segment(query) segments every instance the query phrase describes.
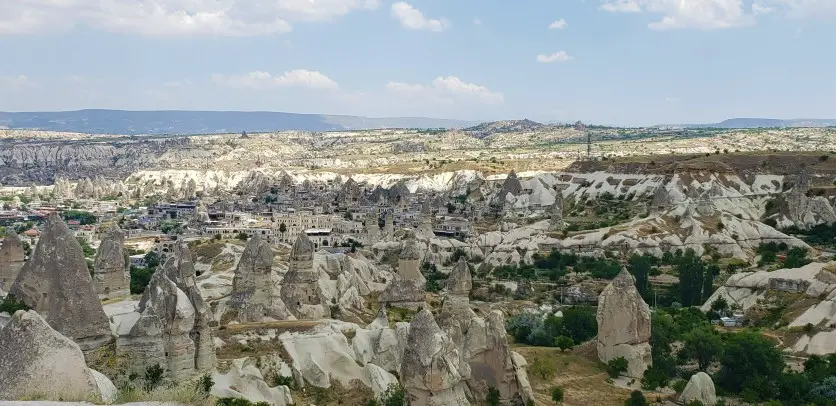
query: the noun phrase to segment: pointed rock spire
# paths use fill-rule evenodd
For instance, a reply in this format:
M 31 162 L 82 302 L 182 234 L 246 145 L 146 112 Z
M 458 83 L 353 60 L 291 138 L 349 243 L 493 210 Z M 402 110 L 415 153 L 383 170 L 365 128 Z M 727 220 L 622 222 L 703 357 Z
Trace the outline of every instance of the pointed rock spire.
M 24 265 L 25 258 L 22 241 L 13 229 L 9 228 L 5 237 L 0 244 L 0 289 L 8 290 L 14 282 L 20 269 Z
M 93 279 L 96 290 L 100 298 L 121 297 L 129 294 L 130 282 L 126 259 L 126 254 L 124 248 L 124 235 L 121 229 L 114 223 L 108 229 L 97 251 L 94 263 L 94 268 Z
M 58 332 L 72 339 L 84 350 L 97 348 L 111 339 L 111 332 L 109 322 L 98 299 L 81 246 L 67 226 L 56 213 L 52 213 L 44 225 L 42 235 L 33 255 L 20 270 L 19 274 L 9 292 L 28 306 L 44 316 L 45 320 Z

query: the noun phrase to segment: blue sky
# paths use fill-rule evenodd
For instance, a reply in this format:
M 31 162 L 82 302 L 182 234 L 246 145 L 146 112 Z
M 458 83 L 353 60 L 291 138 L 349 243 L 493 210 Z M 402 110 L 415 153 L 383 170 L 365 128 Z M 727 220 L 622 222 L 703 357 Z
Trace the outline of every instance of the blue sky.
M 414 0 L 407 2 L 363 0 L 0 0 L 0 111 L 68 110 L 85 108 L 227 110 L 259 110 L 375 116 L 424 116 L 481 120 L 523 118 L 629 125 L 715 122 L 729 117 L 836 118 L 836 0 Z

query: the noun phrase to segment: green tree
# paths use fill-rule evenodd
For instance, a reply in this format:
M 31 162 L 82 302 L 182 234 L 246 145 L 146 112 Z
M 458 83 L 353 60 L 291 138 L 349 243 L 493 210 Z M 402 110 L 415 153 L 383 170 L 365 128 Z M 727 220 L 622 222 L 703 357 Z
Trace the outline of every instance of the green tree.
M 739 393 L 747 391 L 758 400 L 764 400 L 773 398 L 776 392 L 776 384 L 785 366 L 781 353 L 769 339 L 754 331 L 747 331 L 739 333 L 728 335 L 721 359 L 722 367 L 717 380 L 720 386 L 730 392 Z
M 689 248 L 678 262 L 676 267 L 679 273 L 681 302 L 684 307 L 695 306 L 701 304 L 702 295 L 704 284 L 704 276 L 705 268 L 699 257 L 697 257 L 695 251 Z
M 555 386 L 551 388 L 551 398 L 553 402 L 558 404 L 562 402 L 564 398 L 564 388 Z
M 651 271 L 652 266 L 655 260 L 652 256 L 634 254 L 630 256 L 628 263 L 628 271 L 635 276 L 636 284 L 636 288 L 642 296 L 646 298 L 650 292 L 649 276 Z
M 145 263 L 147 268 L 154 269 L 160 264 L 160 257 L 158 253 L 152 250 L 147 253 L 144 258 Z
M 638 390 L 634 390 L 636 391 L 631 392 L 629 399 L 625 402 L 625 406 L 647 406 L 648 403 L 642 392 Z
M 91 258 L 95 256 L 96 254 L 96 250 L 89 245 L 85 240 L 79 237 L 77 240 L 81 246 L 85 257 L 87 258 Z
M 683 346 L 680 354 L 688 359 L 696 360 L 700 370 L 705 371 L 713 361 L 717 360 L 722 353 L 723 345 L 720 335 L 709 325 L 702 325 L 685 334 L 683 338 Z
M 566 336 L 560 336 L 556 338 L 555 337 L 554 346 L 558 347 L 561 351 L 564 351 L 570 349 L 574 346 L 574 341 L 570 338 Z
M 279 226 L 279 231 L 282 236 L 282 240 L 284 240 L 284 236 L 287 230 L 287 227 L 285 223 L 283 221 Z
M 239 232 L 236 237 L 239 240 L 243 241 L 247 241 L 249 237 L 249 235 L 243 232 Z
M 623 357 L 617 357 L 607 362 L 607 372 L 613 379 L 619 376 L 623 373 L 627 371 L 629 365 L 627 359 Z
M 587 341 L 597 334 L 597 324 L 595 308 L 586 306 L 574 306 L 563 310 L 561 330 L 559 335 L 564 335 L 570 338 L 576 343 L 582 343 Z

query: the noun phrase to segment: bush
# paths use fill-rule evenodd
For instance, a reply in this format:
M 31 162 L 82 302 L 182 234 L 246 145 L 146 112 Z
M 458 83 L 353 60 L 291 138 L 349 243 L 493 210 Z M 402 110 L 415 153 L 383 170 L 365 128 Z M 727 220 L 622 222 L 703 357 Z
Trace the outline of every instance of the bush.
M 630 398 L 625 402 L 625 406 L 647 406 L 648 402 L 641 391 L 636 390 L 630 393 Z
M 682 393 L 687 385 L 687 381 L 681 379 L 677 379 L 671 386 L 673 390 L 677 393 Z
M 242 241 L 247 241 L 249 237 L 248 234 L 244 233 L 245 232 L 241 232 L 237 234 L 236 238 Z
M 615 378 L 627 371 L 629 365 L 627 360 L 623 357 L 617 357 L 607 362 L 607 371 L 611 378 Z
M 16 311 L 21 310 L 26 311 L 31 310 L 24 302 L 17 300 L 15 296 L 9 293 L 4 300 L 0 300 L 0 313 L 5 312 L 11 315 L 13 315 Z
M 559 348 L 563 351 L 570 349 L 574 346 L 574 342 L 571 338 L 564 336 L 560 336 L 556 338 L 555 337 L 555 341 L 554 345 Z
M 541 379 L 547 381 L 553 379 L 556 374 L 556 370 L 557 368 L 555 360 L 549 357 L 540 357 L 534 360 L 529 368 L 530 372 Z
M 650 391 L 654 391 L 658 388 L 663 388 L 667 386 L 669 382 L 669 378 L 667 373 L 662 368 L 654 366 L 646 370 L 641 381 L 641 387 L 646 390 Z
M 199 378 L 197 383 L 198 389 L 202 393 L 208 396 L 211 390 L 214 385 L 214 382 L 210 374 L 205 374 Z
M 157 387 L 162 381 L 163 376 L 165 371 L 160 365 L 153 365 L 146 368 L 145 375 L 145 387 L 146 391 L 150 391 Z
M 551 397 L 554 403 L 560 403 L 563 401 L 564 397 L 564 389 L 561 387 L 556 386 L 551 388 Z
M 404 389 L 399 383 L 394 383 L 389 386 L 385 392 L 380 395 L 378 404 L 381 406 L 407 406 L 406 399 Z
M 293 387 L 293 383 L 294 381 L 292 376 L 284 376 L 277 374 L 276 374 L 273 380 L 274 386 L 282 386 Z
M 488 390 L 485 401 L 486 406 L 500 406 L 500 391 L 493 387 L 489 387 Z
M 225 398 L 221 398 L 216 401 L 216 406 L 270 406 L 270 403 L 266 402 L 261 402 L 253 403 L 248 400 L 240 398 L 232 398 L 229 397 Z

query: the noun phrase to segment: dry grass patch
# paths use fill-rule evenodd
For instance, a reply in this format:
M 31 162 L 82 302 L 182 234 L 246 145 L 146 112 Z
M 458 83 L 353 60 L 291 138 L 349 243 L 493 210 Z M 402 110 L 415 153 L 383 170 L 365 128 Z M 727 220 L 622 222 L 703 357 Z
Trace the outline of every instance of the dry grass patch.
M 606 383 L 608 376 L 600 363 L 589 358 L 587 346 L 583 346 L 574 351 L 564 353 L 555 348 L 533 347 L 518 347 L 514 349 L 526 358 L 530 367 L 536 359 L 552 359 L 556 367 L 555 376 L 551 379 L 543 379 L 529 369 L 529 378 L 535 393 L 537 405 L 553 405 L 551 398 L 551 387 L 558 386 L 564 389 L 564 398 L 563 405 L 570 406 L 585 406 L 589 405 L 612 406 L 622 406 L 628 397 L 631 391 Z

